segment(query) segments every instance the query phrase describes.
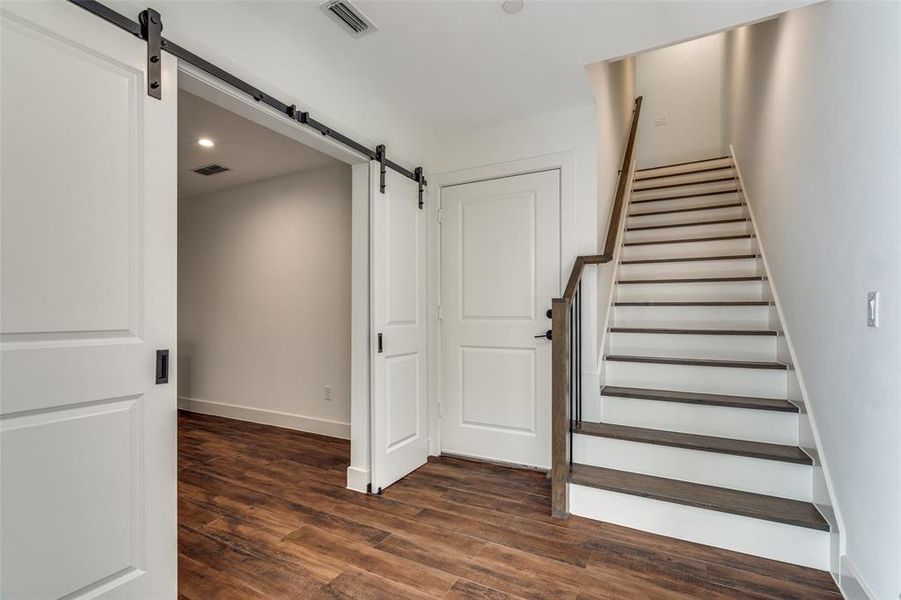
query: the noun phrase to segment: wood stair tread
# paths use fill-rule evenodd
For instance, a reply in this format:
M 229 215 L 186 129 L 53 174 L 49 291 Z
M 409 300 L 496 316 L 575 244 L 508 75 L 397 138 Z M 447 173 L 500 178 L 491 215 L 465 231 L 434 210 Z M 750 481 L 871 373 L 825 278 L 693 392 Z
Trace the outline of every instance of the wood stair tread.
M 730 159 L 732 156 L 722 156 L 718 157 L 708 158 L 684 162 L 661 165 L 639 169 L 636 169 L 636 173 L 640 173 L 659 169 L 702 163 L 710 162 L 718 160 Z
M 710 436 L 603 423 L 579 422 L 574 429 L 575 433 L 607 438 L 687 449 L 799 464 L 812 465 L 812 459 L 800 447 Z
M 709 183 L 719 183 L 736 180 L 736 176 L 732 176 L 691 182 L 675 183 L 638 188 L 632 188 L 635 192 L 651 190 L 656 190 L 679 187 L 693 185 L 699 185 Z M 667 176 L 671 177 L 689 175 L 693 175 L 704 171 L 689 171 L 691 172 L 681 173 Z M 649 177 L 642 179 L 636 179 L 635 183 L 651 181 L 656 177 Z M 729 167 L 722 167 L 719 169 L 710 169 L 705 171 L 713 170 L 727 169 Z M 665 176 L 658 176 L 655 178 L 660 178 Z
M 661 240 L 634 242 L 624 242 L 623 246 L 657 245 L 665 244 L 682 243 L 699 242 L 716 241 L 736 239 L 746 239 L 753 238 L 754 234 L 736 234 L 738 235 L 719 236 L 696 238 L 685 238 L 665 240 Z
M 829 524 L 812 503 L 775 497 L 701 484 L 580 464 L 572 464 L 569 481 L 574 484 L 695 507 L 823 531 L 829 531 Z
M 636 279 L 618 280 L 616 284 L 658 284 L 681 283 L 700 283 L 725 282 L 763 281 L 767 279 L 763 276 L 731 276 L 733 277 L 684 278 L 662 279 Z
M 665 197 L 661 198 L 641 199 L 634 199 L 630 200 L 630 204 L 635 204 L 670 200 L 711 196 L 728 194 L 730 195 L 735 194 L 740 190 L 735 189 L 707 192 L 687 194 L 686 195 Z
M 733 203 L 721 204 L 715 205 L 665 210 L 640 213 L 630 213 L 628 217 L 636 217 L 651 216 L 689 212 L 728 208 L 734 208 L 743 206 L 742 202 L 737 202 Z
M 745 217 L 740 217 L 738 218 L 722 219 L 716 220 L 666 224 L 649 226 L 629 227 L 625 231 L 643 231 L 659 229 L 668 229 L 684 227 L 689 227 L 724 224 L 742 222 L 746 222 L 749 220 Z
M 799 407 L 787 400 L 781 399 L 738 396 L 691 392 L 612 386 L 604 386 L 601 390 L 601 395 L 623 398 L 630 398 L 725 407 L 741 408 L 799 413 Z
M 657 357 L 622 355 L 607 355 L 605 360 L 623 362 L 632 362 L 675 365 L 720 367 L 733 368 L 743 368 L 769 370 L 787 370 L 787 365 L 783 363 L 764 361 L 716 360 L 712 359 L 681 358 L 673 357 Z
M 741 254 L 737 255 L 725 255 L 675 258 L 655 259 L 643 259 L 621 260 L 619 264 L 647 264 L 662 263 L 685 262 L 719 261 L 724 260 L 732 260 L 755 259 L 759 257 L 757 254 Z
M 685 307 L 692 306 L 768 306 L 771 302 L 762 300 L 760 301 L 755 300 L 753 301 L 617 301 L 613 302 L 613 306 L 681 306 Z
M 609 331 L 613 333 L 656 334 L 702 335 L 728 335 L 751 336 L 777 336 L 778 332 L 774 330 L 766 329 L 730 329 L 678 328 L 652 328 L 630 327 L 610 327 Z

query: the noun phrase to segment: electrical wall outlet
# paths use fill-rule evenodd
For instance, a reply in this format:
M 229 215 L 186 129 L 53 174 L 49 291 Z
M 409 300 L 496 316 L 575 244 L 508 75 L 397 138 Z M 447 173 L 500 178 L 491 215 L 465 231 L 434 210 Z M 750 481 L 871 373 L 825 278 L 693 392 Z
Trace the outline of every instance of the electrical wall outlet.
M 332 387 L 327 385 L 324 388 L 324 398 L 327 402 L 332 400 Z
M 873 291 L 868 293 L 867 300 L 867 327 L 878 327 L 879 317 L 879 291 Z

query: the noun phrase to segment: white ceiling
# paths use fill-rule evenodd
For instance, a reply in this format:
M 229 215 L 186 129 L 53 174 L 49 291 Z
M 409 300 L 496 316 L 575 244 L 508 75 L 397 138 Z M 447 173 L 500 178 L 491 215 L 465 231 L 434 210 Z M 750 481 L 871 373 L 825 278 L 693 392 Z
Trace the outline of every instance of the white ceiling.
M 269 82 L 290 93 L 282 99 L 316 107 L 316 114 L 379 141 L 392 141 L 404 135 L 425 141 L 446 130 L 481 126 L 571 107 L 590 105 L 593 101 L 584 66 L 599 60 L 608 60 L 683 41 L 769 17 L 813 0 L 526 0 L 522 12 L 509 16 L 501 10 L 501 0 L 354 0 L 380 31 L 355 40 L 320 10 L 318 0 L 157 0 L 153 5 L 163 14 L 164 34 L 253 82 Z M 145 5 L 139 0 L 108 0 L 132 18 Z
M 327 165 L 338 164 L 337 160 L 186 92 L 179 90 L 178 109 L 178 199 L 221 190 L 276 176 Z M 213 164 L 229 167 L 230 171 L 206 177 L 193 172 L 197 168 Z M 199 138 L 210 138 L 216 145 L 206 149 L 196 143 Z

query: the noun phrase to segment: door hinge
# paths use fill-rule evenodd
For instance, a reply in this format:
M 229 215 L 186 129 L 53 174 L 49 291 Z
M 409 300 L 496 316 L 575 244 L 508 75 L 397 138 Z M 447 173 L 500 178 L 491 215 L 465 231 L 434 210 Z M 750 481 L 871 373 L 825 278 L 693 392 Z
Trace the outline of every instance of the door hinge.
M 139 20 L 141 27 L 141 37 L 147 42 L 147 68 L 146 72 L 147 82 L 147 95 L 161 100 L 161 37 L 162 26 L 160 14 L 153 9 L 149 8 L 139 13 Z
M 443 209 L 439 208 L 438 213 L 438 217 L 437 221 L 439 225 L 442 224 L 443 220 Z
M 155 382 L 157 384 L 163 384 L 168 383 L 169 363 L 169 349 L 156 350 Z
M 378 332 L 377 337 L 377 352 L 379 353 L 383 353 L 383 334 Z
M 442 305 L 439 304 L 437 308 L 438 318 L 439 321 L 443 320 L 443 309 Z
M 443 417 L 443 409 L 441 400 L 439 399 L 437 402 L 437 411 L 438 417 L 439 419 Z

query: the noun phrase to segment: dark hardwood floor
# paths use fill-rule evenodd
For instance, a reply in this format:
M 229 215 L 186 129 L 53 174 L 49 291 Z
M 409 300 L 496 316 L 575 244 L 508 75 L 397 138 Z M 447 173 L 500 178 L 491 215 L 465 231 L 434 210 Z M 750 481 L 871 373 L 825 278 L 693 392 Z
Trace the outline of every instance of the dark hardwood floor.
M 448 458 L 436 459 L 376 497 L 345 490 L 345 472 L 349 458 L 349 442 L 261 425 L 183 412 L 179 417 L 179 593 L 182 600 L 289 598 L 335 599 L 428 598 L 500 600 L 513 598 L 594 599 L 781 598 L 841 598 L 827 573 L 658 536 L 575 517 L 562 521 L 549 517 L 549 485 L 543 474 Z

